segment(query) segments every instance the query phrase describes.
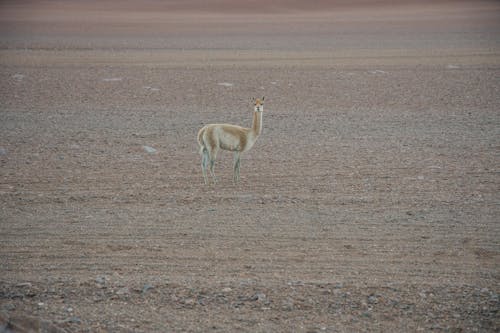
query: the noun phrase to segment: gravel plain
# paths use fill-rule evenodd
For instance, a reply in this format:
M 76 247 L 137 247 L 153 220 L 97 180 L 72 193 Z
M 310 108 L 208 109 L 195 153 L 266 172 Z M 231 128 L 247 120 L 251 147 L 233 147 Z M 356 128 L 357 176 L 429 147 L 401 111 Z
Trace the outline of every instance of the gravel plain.
M 135 2 L 49 1 L 38 3 L 1 2 L 0 7 L 0 282 L 0 332 L 499 332 L 500 186 L 500 7 L 498 2 L 405 2 L 397 6 L 381 1 L 353 6 L 346 2 L 318 2 L 318 8 L 306 8 L 305 2 L 292 1 L 288 8 L 279 0 L 274 7 L 257 1 L 252 8 L 234 6 L 223 0 L 213 2 L 220 7 L 174 7 L 175 2 L 146 2 L 138 9 Z M 196 140 L 197 130 L 207 123 L 222 122 L 251 126 L 253 98 L 266 96 L 262 134 L 252 150 L 242 156 L 241 183 L 232 184 L 232 155 L 220 153 L 215 169 L 220 181 L 216 186 L 204 186 Z

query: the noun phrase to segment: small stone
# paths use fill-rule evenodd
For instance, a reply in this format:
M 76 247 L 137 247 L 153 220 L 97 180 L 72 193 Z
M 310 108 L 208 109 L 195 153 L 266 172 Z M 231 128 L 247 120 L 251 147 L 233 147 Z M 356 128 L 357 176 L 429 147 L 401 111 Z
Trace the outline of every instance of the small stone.
M 368 303 L 371 304 L 377 304 L 378 302 L 378 298 L 374 295 L 370 295 L 368 298 Z
M 8 303 L 10 304 L 5 304 L 3 308 L 4 308 L 5 311 L 11 311 L 15 310 L 16 306 L 14 304 Z
M 144 294 L 151 289 L 155 287 L 154 286 L 150 284 L 148 284 L 146 283 L 143 288 L 142 290 L 142 294 Z
M 232 289 L 228 287 L 226 287 L 222 289 L 223 294 L 224 293 L 228 293 L 232 291 Z
M 192 306 L 197 302 L 192 298 L 187 298 L 189 299 L 185 299 L 183 303 L 186 305 L 191 306 Z
M 290 286 L 304 286 L 304 282 L 299 280 L 295 280 L 297 281 L 289 281 L 288 284 Z
M 287 301 L 283 301 L 282 305 L 282 309 L 285 311 L 290 311 L 294 310 L 294 304 L 292 300 L 290 299 L 285 300 Z
M 258 293 L 256 294 L 251 298 L 253 301 L 257 301 L 261 302 L 265 300 L 266 300 L 266 295 L 263 293 Z
M 155 87 L 147 86 L 142 87 L 147 90 L 154 91 L 160 91 L 160 89 Z
M 28 282 L 23 282 L 25 283 L 19 283 L 15 286 L 18 287 L 24 287 L 31 288 L 32 286 L 32 284 Z
M 7 153 L 6 149 L 2 148 L 0 148 L 0 156 L 6 155 Z
M 147 153 L 152 154 L 156 153 L 157 151 L 156 149 L 149 146 L 143 146 L 143 148 Z
M 126 295 L 130 293 L 130 292 L 129 288 L 125 287 L 118 289 L 116 292 L 117 295 Z
M 106 277 L 104 276 L 99 276 L 95 278 L 95 282 L 98 284 L 102 285 L 106 284 Z
M 254 285 L 256 284 L 256 280 L 248 278 L 249 279 L 244 279 L 240 281 L 240 285 L 243 286 L 247 286 Z
M 106 82 L 111 82 L 120 81 L 123 79 L 120 77 L 113 77 L 109 78 L 103 78 L 102 80 Z
M 62 321 L 64 323 L 71 323 L 80 324 L 82 323 L 81 319 L 75 316 L 68 318 Z

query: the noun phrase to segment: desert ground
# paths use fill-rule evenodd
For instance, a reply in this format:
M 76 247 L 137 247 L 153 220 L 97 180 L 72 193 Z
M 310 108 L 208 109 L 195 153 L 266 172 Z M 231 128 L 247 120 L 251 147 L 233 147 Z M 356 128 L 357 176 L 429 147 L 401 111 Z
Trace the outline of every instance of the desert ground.
M 315 1 L 174 1 L 1 1 L 0 15 L 0 332 L 498 332 L 500 328 L 500 3 L 476 1 Z M 264 96 L 263 132 L 252 149 L 242 156 L 241 183 L 232 183 L 232 153 L 220 152 L 216 163 L 217 185 L 204 186 L 196 134 L 204 124 L 223 122 L 251 126 L 254 99 Z

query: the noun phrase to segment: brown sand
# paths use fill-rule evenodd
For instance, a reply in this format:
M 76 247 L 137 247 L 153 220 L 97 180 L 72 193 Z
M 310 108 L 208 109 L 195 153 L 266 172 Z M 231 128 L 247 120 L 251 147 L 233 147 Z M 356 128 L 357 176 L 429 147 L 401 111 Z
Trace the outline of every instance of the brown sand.
M 233 7 L 233 0 L 168 2 L 56 1 L 30 2 L 6 1 L 0 2 L 0 325 L 1 329 L 84 332 L 316 332 L 389 331 L 486 332 L 499 330 L 500 188 L 500 6 L 499 2 L 409 1 L 396 6 L 384 1 L 322 1 L 310 8 L 307 1 L 248 1 Z M 242 156 L 241 184 L 232 185 L 231 154 L 221 152 L 216 167 L 220 184 L 204 187 L 195 135 L 202 124 L 221 121 L 249 126 L 252 118 L 252 98 L 266 96 L 263 133 L 252 150 Z M 144 145 L 157 150 L 148 154 Z

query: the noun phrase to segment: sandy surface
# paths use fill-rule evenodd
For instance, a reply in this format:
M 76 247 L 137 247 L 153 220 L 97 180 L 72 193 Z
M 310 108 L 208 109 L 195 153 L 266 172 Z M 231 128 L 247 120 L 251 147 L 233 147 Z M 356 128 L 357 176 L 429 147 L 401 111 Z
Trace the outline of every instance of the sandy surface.
M 231 6 L 229 1 L 219 0 L 210 8 L 197 1 L 125 3 L 60 1 L 29 2 L 3 1 L 0 5 L 0 321 L 0 331 L 91 332 L 324 332 L 381 331 L 494 332 L 500 330 L 499 300 L 500 284 L 500 179 L 500 5 L 496 2 L 407 2 L 399 6 L 367 1 L 354 6 L 347 1 L 323 2 L 312 8 L 300 1 Z M 262 134 L 253 149 L 242 156 L 241 184 L 232 184 L 231 154 L 221 153 L 216 164 L 219 185 L 204 187 L 195 133 L 205 123 L 225 122 L 251 126 L 253 98 L 266 95 Z

